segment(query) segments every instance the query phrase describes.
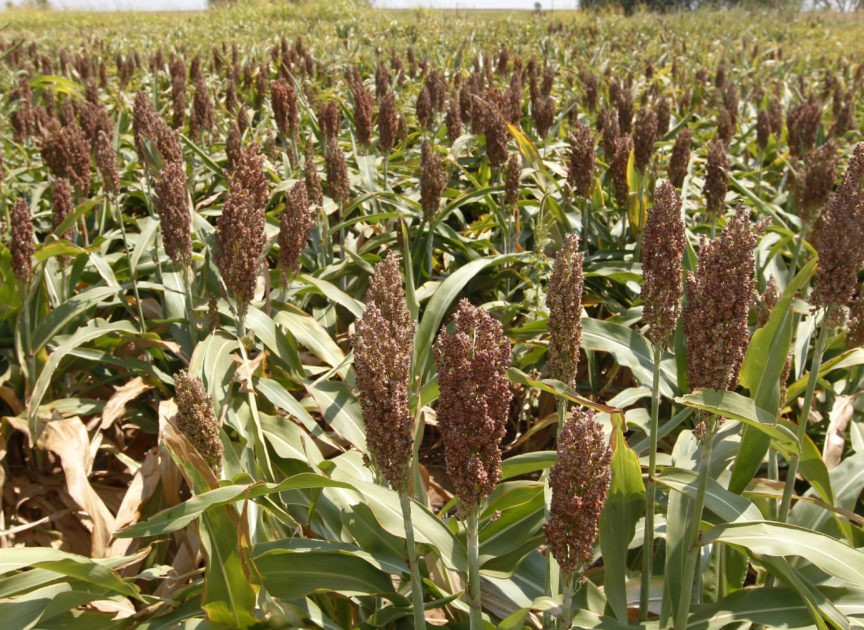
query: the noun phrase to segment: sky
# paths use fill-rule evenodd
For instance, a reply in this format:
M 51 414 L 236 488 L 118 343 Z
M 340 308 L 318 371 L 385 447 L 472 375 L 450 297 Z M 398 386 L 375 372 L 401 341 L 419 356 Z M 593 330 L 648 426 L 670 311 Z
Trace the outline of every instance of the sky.
M 48 0 L 51 6 L 58 9 L 73 9 L 103 11 L 130 10 L 200 10 L 206 8 L 206 0 Z M 375 6 L 392 8 L 439 7 L 468 9 L 472 8 L 483 9 L 521 9 L 530 10 L 534 8 L 535 0 L 373 0 Z M 542 0 L 544 9 L 561 8 L 573 9 L 577 4 L 577 0 Z

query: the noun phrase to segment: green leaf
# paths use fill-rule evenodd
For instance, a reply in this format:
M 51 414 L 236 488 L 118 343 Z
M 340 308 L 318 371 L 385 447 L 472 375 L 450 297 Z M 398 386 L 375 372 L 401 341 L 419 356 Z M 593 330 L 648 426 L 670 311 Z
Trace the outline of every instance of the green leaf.
M 253 484 L 225 486 L 199 494 L 180 504 L 162 511 L 147 520 L 120 531 L 115 535 L 119 538 L 136 538 L 161 535 L 182 529 L 209 508 L 226 505 L 241 500 L 251 500 L 272 494 L 290 490 L 333 487 L 352 489 L 350 484 L 333 480 L 322 475 L 311 473 L 298 473 L 277 484 L 258 482 Z
M 125 581 L 111 569 L 98 562 L 85 557 L 50 548 L 20 547 L 0 549 L 0 575 L 28 567 L 48 570 L 65 576 L 72 577 L 126 596 L 140 599 L 139 591 L 134 585 Z
M 637 380 L 644 386 L 650 388 L 653 380 L 653 351 L 651 343 L 642 335 L 628 327 L 610 322 L 596 319 L 582 317 L 583 329 L 582 348 L 586 350 L 606 352 L 612 355 L 620 366 L 629 368 Z M 661 369 L 660 391 L 664 396 L 672 397 L 677 381 L 677 375 L 667 362 L 663 362 Z
M 611 479 L 607 500 L 600 519 L 600 545 L 604 563 L 604 588 L 608 602 L 618 620 L 624 624 L 628 620 L 626 587 L 627 559 L 628 547 L 635 533 L 636 522 L 645 512 L 645 489 L 638 457 L 627 445 L 623 432 L 623 422 L 617 414 L 613 418 L 614 425 L 610 445 L 613 450 L 611 465 Z
M 742 396 L 736 393 L 722 390 L 705 389 L 674 399 L 679 403 L 726 418 L 736 420 L 753 427 L 777 441 L 781 445 L 788 451 L 794 453 L 799 453 L 800 449 L 795 433 L 784 426 L 777 423 L 774 415 L 758 407 L 753 399 Z
M 755 332 L 748 346 L 739 377 L 740 384 L 748 389 L 757 406 L 776 415 L 780 402 L 780 387 L 791 345 L 794 314 L 790 306 L 795 296 L 808 282 L 815 270 L 817 259 L 813 257 L 788 285 L 772 311 L 767 323 Z M 770 438 L 756 428 L 745 426 L 742 432 L 741 446 L 736 456 L 729 485 L 730 491 L 738 493 L 742 492 L 761 465 L 770 444 Z
M 810 628 L 814 624 L 808 607 L 801 599 L 800 595 L 791 589 L 781 588 L 747 588 L 735 592 L 714 604 L 697 608 L 688 619 L 687 630 L 721 630 L 732 627 L 736 627 L 741 623 L 762 625 L 767 628 Z
M 704 533 L 705 543 L 720 542 L 741 546 L 758 555 L 787 556 L 800 556 L 829 574 L 846 581 L 855 586 L 864 587 L 864 552 L 859 550 L 829 536 L 798 526 L 773 522 L 753 522 L 724 524 L 717 526 Z
M 753 503 L 744 497 L 727 490 L 714 480 L 709 478 L 705 498 L 705 507 L 726 522 L 748 522 L 762 520 L 763 515 Z M 657 483 L 695 499 L 697 493 L 698 475 L 696 471 L 674 468 L 667 468 L 657 476 Z
M 506 375 L 511 382 L 528 386 L 553 394 L 561 398 L 592 409 L 596 411 L 612 414 L 621 413 L 619 409 L 581 397 L 575 390 L 562 382 L 555 379 L 544 379 L 540 380 L 532 378 L 517 368 L 513 367 L 509 367 L 506 371 Z
M 412 383 L 418 375 L 425 381 L 431 378 L 433 357 L 432 346 L 441 324 L 454 301 L 465 287 L 475 276 L 488 267 L 519 260 L 526 256 L 519 254 L 507 254 L 478 259 L 465 264 L 445 279 L 436 290 L 428 304 L 416 332 L 412 364 Z
M 388 574 L 375 567 L 365 559 L 344 551 L 328 551 L 280 549 L 266 552 L 256 558 L 256 564 L 261 574 L 265 588 L 273 596 L 287 600 L 296 599 L 317 591 L 334 591 L 346 596 L 361 595 L 376 595 L 392 593 L 394 589 Z
M 305 383 L 308 392 L 315 401 L 320 411 L 332 429 L 356 447 L 362 451 L 366 451 L 366 439 L 362 413 L 359 403 L 344 382 L 334 381 L 326 381 L 317 383 Z
M 81 292 L 73 296 L 53 310 L 37 325 L 32 337 L 32 353 L 37 354 L 67 325 L 76 318 L 90 309 L 95 309 L 106 297 L 117 295 L 118 289 L 114 287 L 99 286 Z
M 501 481 L 527 474 L 547 469 L 555 463 L 557 455 L 555 451 L 534 451 L 532 452 L 522 453 L 504 460 L 501 466 Z
M 333 284 L 325 280 L 308 275 L 303 274 L 296 277 L 296 279 L 316 289 L 318 293 L 325 296 L 330 301 L 343 307 L 347 310 L 356 318 L 361 317 L 365 308 L 362 302 L 353 298 Z
M 332 368 L 337 369 L 337 373 L 344 378 L 348 370 L 348 366 L 345 362 L 345 355 L 339 346 L 333 340 L 328 332 L 319 322 L 309 315 L 293 306 L 289 306 L 275 314 L 273 318 L 277 323 L 289 330 L 296 340 Z
M 251 562 L 242 540 L 238 540 L 238 515 L 232 506 L 216 506 L 208 509 L 202 515 L 199 528 L 202 544 L 207 556 L 207 565 L 202 596 L 202 607 L 206 612 L 210 621 L 227 625 L 233 628 L 248 628 L 258 622 L 254 614 L 256 599 L 256 593 L 252 587 L 250 578 Z
M 132 323 L 128 321 L 108 322 L 101 319 L 96 319 L 84 327 L 80 328 L 60 343 L 56 349 L 52 352 L 37 378 L 29 404 L 29 424 L 31 435 L 35 435 L 36 411 L 41 404 L 51 382 L 54 374 L 62 359 L 72 350 L 90 341 L 111 333 L 135 333 L 136 329 Z

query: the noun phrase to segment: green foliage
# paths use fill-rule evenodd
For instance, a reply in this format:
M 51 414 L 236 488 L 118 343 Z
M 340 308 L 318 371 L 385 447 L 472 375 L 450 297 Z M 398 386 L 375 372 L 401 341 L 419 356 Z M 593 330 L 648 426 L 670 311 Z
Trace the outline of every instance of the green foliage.
M 5 229 L 0 249 L 0 446 L 3 524 L 0 581 L 4 625 L 17 628 L 241 627 L 410 628 L 418 590 L 428 620 L 464 628 L 471 622 L 465 574 L 479 566 L 485 628 L 551 627 L 564 608 L 544 539 L 559 404 L 594 408 L 613 449 L 611 484 L 591 562 L 571 599 L 575 628 L 665 627 L 674 614 L 689 628 L 768 627 L 856 627 L 864 622 L 864 435 L 860 418 L 864 350 L 853 345 L 855 327 L 827 325 L 809 303 L 823 237 L 798 211 L 809 160 L 792 156 L 784 114 L 811 96 L 820 108 L 812 144 L 836 143 L 844 167 L 860 134 L 864 72 L 850 61 L 864 57 L 858 16 L 745 14 L 737 3 L 707 7 L 688 2 L 590 3 L 598 12 L 508 13 L 373 10 L 361 2 L 226 2 L 203 14 L 138 16 L 10 11 L 0 51 L 2 185 L 0 207 Z M 680 191 L 687 234 L 684 269 L 695 270 L 698 250 L 728 219 L 704 212 L 707 145 L 719 134 L 723 110 L 736 117 L 726 149 L 729 158 L 727 210 L 740 201 L 765 225 L 755 251 L 759 293 L 774 279 L 777 296 L 754 299 L 738 386 L 733 391 L 691 390 L 686 381 L 687 341 L 680 326 L 667 348 L 652 348 L 643 320 L 642 230 L 677 137 L 686 128 L 693 133 L 692 156 Z M 462 297 L 500 319 L 514 350 L 507 376 L 513 393 L 499 481 L 479 511 L 477 563 L 469 551 L 468 524 L 458 519 L 441 444 L 433 344 Z M 409 312 L 417 319 L 408 400 L 415 440 L 408 501 L 370 469 L 351 343 L 375 265 L 391 252 L 399 254 Z M 232 177 L 231 130 L 245 120 L 239 144 L 262 146 L 267 187 L 264 251 L 252 300 L 242 325 L 219 272 L 216 228 L 228 198 L 243 186 Z M 168 226 L 154 188 L 167 153 L 155 137 L 136 148 L 133 102 L 140 91 L 164 120 L 173 122 L 172 61 L 184 62 L 187 102 L 177 121 L 193 252 L 189 268 L 176 266 L 164 249 Z M 545 300 L 554 255 L 572 231 L 585 255 L 581 351 L 576 384 L 547 378 L 548 316 Z M 310 140 L 312 170 L 326 181 L 325 102 L 340 112 L 334 141 L 345 157 L 351 195 L 341 205 L 325 195 L 294 274 L 277 269 L 286 193 L 305 177 L 304 150 Z M 98 120 L 117 154 L 119 191 L 110 193 L 92 155 L 90 189 L 76 191 L 69 215 L 53 225 L 54 174 L 44 157 L 54 117 L 83 128 Z M 628 90 L 636 109 L 669 107 L 669 127 L 658 134 L 646 173 L 636 172 L 629 138 L 616 163 L 597 129 L 600 110 L 626 108 Z M 184 370 L 202 382 L 218 419 L 224 458 L 218 477 L 175 424 L 174 376 Z M 568 184 L 568 133 L 578 119 L 595 133 L 596 158 L 586 199 Z M 33 213 L 32 280 L 18 280 L 9 208 L 23 197 Z M 380 63 L 404 125 L 389 152 L 381 151 L 376 76 Z M 425 139 L 441 157 L 446 184 L 436 212 L 423 213 L 421 147 Z M 268 88 L 280 76 L 296 89 L 297 130 L 280 130 Z M 517 186 L 488 159 L 498 131 L 508 154 L 521 157 Z M 189 123 L 198 89 L 212 100 L 214 126 L 193 137 Z M 422 86 L 445 91 L 430 125 L 420 125 L 415 109 Z M 355 78 L 373 99 L 371 142 L 361 142 L 362 108 L 355 108 Z M 505 126 L 489 130 L 480 107 L 515 102 Z M 758 115 L 779 106 L 781 120 L 762 145 L 756 140 Z M 706 413 L 725 419 L 707 447 L 692 430 Z M 655 356 L 659 357 L 657 450 L 649 439 Z M 465 93 L 462 129 L 449 138 L 445 110 Z M 643 619 L 638 594 L 645 554 L 653 554 Z M 643 548 L 646 508 L 653 514 L 654 548 Z M 654 505 L 645 473 L 654 454 Z M 32 127 L 21 131 L 21 116 L 36 108 Z M 789 479 L 791 510 L 783 511 L 785 480 Z M 196 58 L 200 84 L 188 75 Z M 419 558 L 413 582 L 408 557 Z

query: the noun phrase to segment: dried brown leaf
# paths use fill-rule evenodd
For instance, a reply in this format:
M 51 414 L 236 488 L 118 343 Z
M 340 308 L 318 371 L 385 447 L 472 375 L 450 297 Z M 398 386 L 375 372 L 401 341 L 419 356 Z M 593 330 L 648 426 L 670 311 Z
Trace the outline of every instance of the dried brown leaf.
M 152 386 L 145 383 L 141 377 L 136 377 L 116 389 L 116 391 L 107 402 L 103 411 L 100 427 L 100 430 L 104 430 L 111 426 L 115 421 L 123 417 L 126 405 L 142 393 L 152 388 Z

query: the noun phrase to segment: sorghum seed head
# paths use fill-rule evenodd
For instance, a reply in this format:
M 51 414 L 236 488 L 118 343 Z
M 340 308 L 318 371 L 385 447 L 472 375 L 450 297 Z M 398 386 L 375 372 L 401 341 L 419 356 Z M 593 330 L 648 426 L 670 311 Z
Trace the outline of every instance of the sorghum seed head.
M 417 119 L 420 126 L 426 129 L 430 129 L 434 121 L 434 114 L 431 97 L 427 86 L 423 85 L 420 90 L 417 99 L 415 107 Z
M 350 182 L 346 164 L 344 154 L 335 137 L 331 137 L 327 145 L 327 151 L 325 157 L 325 167 L 326 177 L 324 190 L 326 194 L 338 204 L 342 205 L 346 202 L 350 196 Z
M 373 98 L 370 92 L 364 86 L 361 81 L 355 80 L 352 84 L 352 89 L 354 97 L 354 121 L 357 138 L 361 145 L 368 147 L 371 142 L 373 119 Z
M 360 394 L 360 402 L 366 427 L 367 443 L 372 463 L 395 489 L 403 489 L 407 483 L 413 446 L 412 421 L 408 408 L 408 384 L 415 329 L 415 324 L 408 311 L 396 256 L 392 253 L 377 265 L 367 295 L 367 309 L 356 325 L 356 332 L 353 340 L 356 381 Z
M 69 185 L 67 180 L 61 178 L 55 180 L 52 204 L 52 230 L 56 230 L 71 212 L 74 208 Z M 67 231 L 60 235 L 61 238 L 69 239 L 72 234 L 71 226 Z
M 611 162 L 611 169 L 614 189 L 615 189 L 616 202 L 621 210 L 626 210 L 628 202 L 629 192 L 629 184 L 627 178 L 627 166 L 632 146 L 632 142 L 629 135 L 621 135 L 616 139 L 614 156 Z
M 668 169 L 670 182 L 676 189 L 680 189 L 683 185 L 689 166 L 691 150 L 692 136 L 692 132 L 689 128 L 685 128 L 679 133 L 673 146 Z
M 568 234 L 561 249 L 556 257 L 546 296 L 546 303 L 549 309 L 549 318 L 548 325 L 550 336 L 547 364 L 547 370 L 550 376 L 561 381 L 570 386 L 574 385 L 579 359 L 582 331 L 581 316 L 584 281 L 583 270 L 584 255 L 579 251 L 578 238 L 573 234 Z
M 32 259 L 34 252 L 34 230 L 29 205 L 24 198 L 18 198 L 10 210 L 11 230 L 11 238 L 10 247 L 12 260 L 11 264 L 14 275 L 23 282 L 28 282 L 32 275 Z
M 392 92 L 386 91 L 383 95 L 379 94 L 378 126 L 380 150 L 384 154 L 389 154 L 395 144 L 398 131 L 398 112 L 396 104 L 395 97 Z
M 861 188 L 864 175 L 864 143 L 859 143 L 855 149 L 841 183 L 823 212 L 823 225 L 818 249 L 819 267 L 812 296 L 814 305 L 825 307 L 841 307 L 850 301 L 855 291 L 858 274 L 864 263 L 864 193 Z M 835 308 L 835 315 L 841 309 Z
M 576 193 L 586 198 L 590 197 L 594 181 L 595 153 L 594 141 L 588 126 L 580 122 L 576 122 L 575 127 L 568 133 L 568 163 L 567 180 Z
M 159 215 L 165 249 L 167 254 L 176 265 L 183 267 L 189 266 L 191 262 L 192 249 L 191 238 L 191 217 L 187 200 L 186 175 L 183 162 L 172 161 L 165 164 L 160 171 L 160 178 L 155 182 L 156 202 L 156 208 Z
M 190 135 L 195 138 L 199 137 L 202 132 L 211 132 L 214 126 L 214 122 L 213 103 L 208 88 L 202 79 L 196 82 L 190 119 Z
M 600 517 L 605 504 L 611 477 L 611 450 L 606 443 L 601 426 L 594 418 L 593 410 L 579 407 L 567 420 L 558 438 L 557 458 L 550 470 L 549 483 L 552 493 L 549 516 L 544 532 L 552 554 L 565 576 L 574 576 L 590 564 L 594 545 L 598 535 Z
M 40 141 L 40 151 L 44 161 L 55 177 L 68 179 L 79 193 L 85 194 L 89 191 L 90 183 L 90 145 L 83 131 L 76 125 L 62 126 L 54 120 Z
M 643 240 L 642 264 L 644 280 L 642 295 L 644 305 L 643 321 L 648 324 L 647 336 L 655 345 L 663 345 L 668 340 L 675 328 L 680 309 L 680 300 L 682 293 L 682 259 L 685 243 L 685 230 L 681 212 L 682 201 L 669 181 L 663 181 L 656 188 L 654 199 L 654 208 L 648 213 Z
M 314 160 L 314 145 L 310 137 L 307 141 L 305 148 L 304 175 L 304 181 L 306 188 L 307 195 L 311 203 L 320 207 L 323 203 L 323 193 Z
M 431 147 L 428 141 L 424 140 L 421 147 L 420 199 L 422 209 L 427 220 L 431 220 L 437 212 L 441 196 L 447 182 L 443 173 L 440 155 Z
M 654 112 L 646 108 L 641 108 L 636 117 L 634 136 L 634 162 L 635 166 L 640 173 L 645 173 L 650 163 L 654 147 L 657 137 L 657 118 Z
M 724 144 L 720 139 L 714 138 L 709 147 L 705 181 L 703 189 L 703 193 L 706 199 L 706 204 L 709 215 L 716 216 L 722 213 L 728 188 L 727 175 L 730 169 L 730 165 Z
M 700 248 L 696 273 L 689 273 L 685 286 L 686 301 L 683 309 L 684 327 L 688 348 L 687 378 L 691 389 L 701 388 L 728 389 L 735 387 L 749 337 L 748 316 L 755 280 L 754 276 L 755 260 L 753 250 L 758 240 L 761 225 L 752 226 L 747 209 L 739 205 L 734 216 L 725 227 L 721 235 L 709 242 L 703 238 Z
M 296 91 L 293 85 L 284 79 L 280 79 L 270 84 L 271 105 L 275 121 L 280 134 L 286 137 L 291 137 L 297 128 L 299 120 L 296 98 Z
M 757 117 L 756 131 L 757 139 L 757 144 L 760 149 L 764 151 L 767 146 L 771 132 L 771 125 L 769 117 L 769 113 L 765 110 L 759 110 Z
M 617 143 L 620 133 L 617 115 L 614 111 L 604 109 L 599 114 L 597 120 L 598 131 L 602 133 L 602 140 L 606 161 L 610 163 L 614 159 Z
M 223 446 L 219 436 L 220 422 L 215 418 L 213 403 L 207 394 L 200 379 L 193 377 L 186 372 L 180 372 L 174 375 L 177 409 L 177 413 L 171 421 L 196 449 L 217 477 L 221 471 L 223 456 Z
M 320 108 L 318 112 L 318 119 L 321 132 L 325 140 L 329 141 L 336 138 L 339 132 L 341 115 L 338 104 L 334 101 L 326 101 Z
M 313 216 L 310 210 L 310 204 L 304 182 L 299 180 L 288 192 L 286 196 L 286 205 L 280 217 L 280 229 L 278 238 L 280 249 L 279 266 L 284 272 L 283 277 L 294 272 L 302 250 L 308 240 L 310 232 L 314 224 Z
M 234 174 L 230 181 L 231 187 L 221 215 L 218 219 L 216 232 L 217 254 L 216 261 L 225 284 L 237 303 L 239 313 L 244 314 L 254 294 L 259 266 L 266 240 L 264 232 L 265 220 L 264 216 L 267 197 L 267 180 L 263 168 L 263 158 L 256 144 L 243 149 Z
M 506 122 L 498 106 L 488 101 L 483 103 L 484 107 L 483 124 L 483 131 L 486 141 L 486 152 L 491 168 L 498 168 L 503 165 L 507 157 L 507 145 L 508 135 L 506 127 Z
M 513 207 L 517 207 L 520 189 L 521 169 L 522 171 L 521 157 L 519 153 L 513 153 L 507 161 L 505 169 L 505 185 L 504 200 L 506 206 Z
M 834 140 L 829 140 L 821 146 L 810 150 L 804 165 L 804 172 L 801 178 L 800 168 L 794 186 L 794 190 L 797 201 L 798 213 L 805 225 L 812 226 L 818 215 L 819 210 L 827 203 L 834 188 L 839 162 L 838 148 Z
M 789 110 L 787 117 L 788 142 L 791 155 L 802 159 L 814 144 L 821 115 L 820 102 L 812 98 Z
M 438 422 L 444 445 L 447 470 L 454 486 L 455 494 L 460 500 L 459 511 L 463 516 L 483 501 L 494 488 L 500 476 L 501 451 L 500 444 L 506 430 L 511 394 L 505 372 L 511 361 L 511 350 L 500 323 L 483 310 L 463 299 L 452 318 L 453 328 L 451 333 L 442 330 L 435 345 L 435 355 L 439 378 Z
M 462 124 L 460 108 L 458 99 L 454 98 L 449 101 L 445 119 L 448 141 L 452 144 L 462 134 Z
M 108 135 L 104 132 L 99 130 L 94 147 L 94 159 L 103 182 L 103 186 L 105 190 L 109 195 L 114 196 L 119 192 L 120 185 L 120 181 L 117 163 L 117 156 L 113 144 Z
M 186 76 L 186 72 L 185 65 L 182 59 L 176 58 L 171 64 L 170 68 L 171 78 L 172 110 L 173 112 L 172 127 L 176 129 L 182 128 L 185 118 L 185 113 L 187 97 Z

